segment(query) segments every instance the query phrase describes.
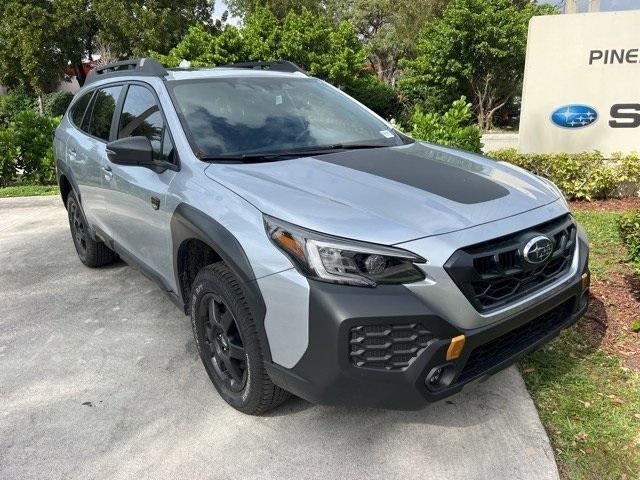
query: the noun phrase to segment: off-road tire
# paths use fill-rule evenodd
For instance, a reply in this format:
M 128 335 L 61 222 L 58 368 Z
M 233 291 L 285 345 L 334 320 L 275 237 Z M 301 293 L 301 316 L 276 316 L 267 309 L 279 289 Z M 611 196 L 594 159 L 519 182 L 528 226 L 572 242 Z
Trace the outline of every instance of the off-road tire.
M 78 255 L 83 264 L 94 269 L 112 263 L 119 257 L 102 242 L 92 238 L 87 221 L 81 205 L 73 191 L 68 194 L 66 204 L 72 238 Z
M 203 268 L 197 275 L 192 286 L 190 303 L 192 328 L 198 351 L 209 377 L 222 398 L 231 406 L 245 414 L 260 415 L 279 405 L 289 398 L 290 394 L 274 384 L 269 377 L 264 366 L 263 348 L 258 335 L 254 318 L 239 281 L 222 261 Z M 218 345 L 227 345 L 227 351 L 232 343 L 241 344 L 245 356 L 243 376 L 243 383 L 237 381 L 233 390 L 233 379 L 226 378 L 219 365 L 226 365 L 215 358 L 213 343 L 217 340 L 212 334 L 212 326 L 218 326 L 217 322 L 211 320 L 212 308 L 223 308 L 224 303 L 225 312 L 230 311 L 233 317 L 235 340 L 231 335 L 227 341 Z M 212 300 L 217 307 L 212 307 Z

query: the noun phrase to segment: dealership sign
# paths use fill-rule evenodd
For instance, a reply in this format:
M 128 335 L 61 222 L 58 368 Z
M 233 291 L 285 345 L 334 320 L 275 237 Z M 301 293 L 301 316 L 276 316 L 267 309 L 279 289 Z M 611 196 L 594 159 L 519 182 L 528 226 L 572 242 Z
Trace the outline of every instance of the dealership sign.
M 598 150 L 604 153 L 640 151 L 640 27 L 640 11 L 593 13 L 534 17 L 529 26 L 529 32 L 520 124 L 519 149 L 524 152 L 546 153 L 559 152 L 577 152 Z

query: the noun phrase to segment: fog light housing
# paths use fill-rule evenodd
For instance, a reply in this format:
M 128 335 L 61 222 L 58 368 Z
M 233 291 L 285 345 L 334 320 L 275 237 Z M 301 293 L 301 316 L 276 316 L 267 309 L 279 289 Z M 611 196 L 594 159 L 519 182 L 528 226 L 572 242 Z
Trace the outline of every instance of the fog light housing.
M 432 368 L 427 375 L 425 379 L 425 385 L 430 390 L 439 390 L 448 386 L 451 384 L 455 375 L 454 365 L 449 363 L 447 364 L 443 364 Z
M 581 286 L 583 291 L 588 289 L 590 286 L 590 272 L 588 269 L 586 272 L 582 274 L 581 281 Z

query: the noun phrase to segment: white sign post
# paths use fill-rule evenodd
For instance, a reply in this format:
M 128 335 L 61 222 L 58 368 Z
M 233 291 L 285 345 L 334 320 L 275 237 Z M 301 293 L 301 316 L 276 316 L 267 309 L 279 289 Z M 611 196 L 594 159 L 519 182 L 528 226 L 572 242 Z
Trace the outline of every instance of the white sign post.
M 550 153 L 565 152 L 574 153 L 597 150 L 606 155 L 619 151 L 625 153 L 640 151 L 640 11 L 628 11 L 533 17 L 530 21 L 519 134 L 519 151 L 527 153 Z

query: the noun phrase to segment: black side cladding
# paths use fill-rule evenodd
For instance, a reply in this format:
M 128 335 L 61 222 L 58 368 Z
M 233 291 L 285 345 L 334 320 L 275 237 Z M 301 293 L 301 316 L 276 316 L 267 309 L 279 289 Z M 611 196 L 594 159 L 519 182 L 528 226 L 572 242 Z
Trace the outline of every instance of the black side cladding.
M 378 176 L 420 189 L 459 203 L 468 204 L 475 204 L 494 200 L 508 195 L 509 191 L 499 184 L 461 166 L 457 166 L 436 157 L 430 158 L 412 154 L 396 149 L 379 148 L 372 149 L 349 151 L 315 157 L 319 160 Z
M 208 245 L 220 256 L 227 266 L 240 282 L 243 288 L 246 300 L 249 304 L 257 327 L 266 361 L 272 361 L 264 327 L 264 320 L 266 312 L 266 307 L 247 256 L 239 241 L 222 225 L 204 213 L 182 202 L 175 210 L 170 223 L 173 246 L 173 263 L 176 283 L 180 288 L 182 284 L 178 274 L 179 270 L 178 259 L 179 249 L 184 240 L 197 239 Z M 184 306 L 188 305 L 189 299 L 183 297 Z

